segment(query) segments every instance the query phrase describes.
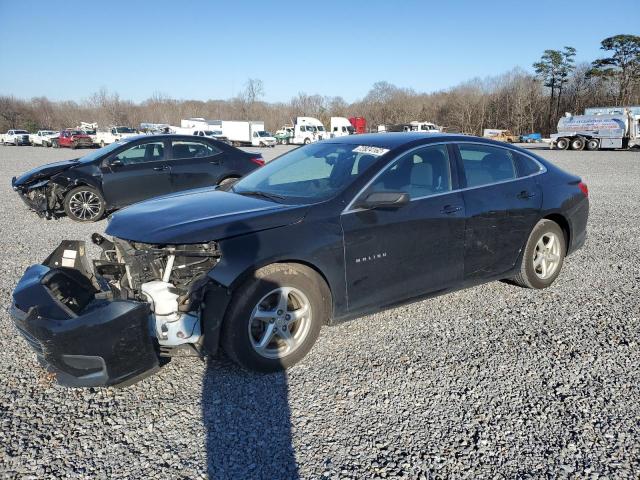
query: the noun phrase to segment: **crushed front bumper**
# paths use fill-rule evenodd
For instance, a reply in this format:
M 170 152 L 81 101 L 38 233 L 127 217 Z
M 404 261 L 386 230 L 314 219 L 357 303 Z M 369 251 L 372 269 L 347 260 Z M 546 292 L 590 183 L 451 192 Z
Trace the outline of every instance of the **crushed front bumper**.
M 137 301 L 114 299 L 106 287 L 87 273 L 83 242 L 65 242 L 44 263 L 29 267 L 14 290 L 11 312 L 15 326 L 35 352 L 39 361 L 56 379 L 62 385 L 76 387 L 123 386 L 133 383 L 156 371 L 159 367 L 159 359 L 156 345 L 149 328 L 149 304 Z

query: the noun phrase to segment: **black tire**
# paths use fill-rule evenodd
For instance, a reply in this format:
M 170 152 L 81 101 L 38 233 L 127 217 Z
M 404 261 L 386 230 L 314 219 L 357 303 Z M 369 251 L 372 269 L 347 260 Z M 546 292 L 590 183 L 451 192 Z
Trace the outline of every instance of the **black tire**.
M 59 141 L 55 139 L 53 140 L 52 141 L 52 147 L 55 148 L 60 148 L 59 145 Z
M 519 286 L 527 288 L 541 289 L 549 287 L 556 279 L 561 271 L 566 253 L 566 242 L 564 233 L 558 224 L 549 219 L 542 219 L 536 225 L 531 232 L 521 259 L 519 271 L 511 280 Z M 541 278 L 534 265 L 538 244 L 545 235 L 553 234 L 559 243 L 558 250 L 559 259 L 557 265 L 551 274 L 546 278 Z
M 283 138 L 281 141 L 281 142 L 283 145 L 287 145 L 288 144 L 288 140 L 287 138 Z
M 584 138 L 580 137 L 576 137 L 571 140 L 570 145 L 571 150 L 579 151 L 583 150 L 585 146 L 585 142 Z
M 569 146 L 569 139 L 568 139 L 564 137 L 560 137 L 556 142 L 556 147 L 560 150 L 567 150 Z
M 239 177 L 228 177 L 223 179 L 216 185 L 219 187 L 225 187 L 233 183 L 238 180 Z
M 66 194 L 64 201 L 64 209 L 67 216 L 72 220 L 79 222 L 94 222 L 99 220 L 104 216 L 105 210 L 105 202 L 100 192 L 96 188 L 84 185 L 73 189 Z M 87 214 L 87 216 L 77 213 L 77 208 L 72 204 L 78 201 L 77 194 L 82 195 L 84 192 L 91 201 L 89 203 L 93 208 Z M 94 197 L 97 201 L 93 202 Z
M 331 309 L 331 299 L 329 290 L 323 279 L 311 268 L 298 264 L 272 264 L 258 270 L 235 291 L 226 313 L 222 328 L 221 345 L 230 358 L 245 369 L 266 373 L 284 370 L 301 360 L 310 350 L 318 337 L 321 326 L 327 322 Z M 250 328 L 252 313 L 262 299 L 275 289 L 282 287 L 292 287 L 304 293 L 309 302 L 310 314 L 305 334 L 291 353 L 277 358 L 267 358 L 258 353 L 252 343 Z M 265 329 L 269 326 L 265 323 Z
M 599 149 L 600 143 L 598 139 L 589 139 L 586 144 L 586 149 L 590 151 L 594 151 Z
M 308 138 L 307 137 L 304 141 L 304 144 L 307 145 L 311 143 L 311 140 Z

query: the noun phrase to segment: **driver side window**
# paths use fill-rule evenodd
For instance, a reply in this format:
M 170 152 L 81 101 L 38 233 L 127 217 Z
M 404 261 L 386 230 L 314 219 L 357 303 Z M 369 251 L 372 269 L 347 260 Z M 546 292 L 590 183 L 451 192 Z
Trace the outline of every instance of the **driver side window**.
M 409 193 L 411 199 L 415 199 L 447 192 L 452 190 L 451 169 L 447 146 L 443 144 L 428 146 L 414 151 L 400 158 L 389 168 L 378 177 L 368 190 L 368 193 L 389 191 Z
M 125 165 L 129 165 L 148 162 L 160 161 L 164 159 L 164 146 L 163 142 L 153 142 L 149 143 L 145 143 L 134 146 L 121 152 L 114 157 L 115 160 L 119 160 Z

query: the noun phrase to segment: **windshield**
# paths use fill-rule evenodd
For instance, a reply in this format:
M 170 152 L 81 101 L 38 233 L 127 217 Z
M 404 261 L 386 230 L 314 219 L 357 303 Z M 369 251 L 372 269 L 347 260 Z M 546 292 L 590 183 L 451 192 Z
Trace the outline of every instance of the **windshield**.
M 125 142 L 121 141 L 117 141 L 106 146 L 93 151 L 90 153 L 80 158 L 79 160 L 86 161 L 93 161 L 105 156 L 111 152 L 122 146 Z
M 119 133 L 135 133 L 137 132 L 133 129 L 128 127 L 116 127 L 116 132 Z
M 372 165 L 378 157 L 388 151 L 384 149 L 346 144 L 316 143 L 307 145 L 287 153 L 250 174 L 235 184 L 232 190 L 240 194 L 262 193 L 278 197 L 283 197 L 283 201 L 295 203 L 308 203 L 326 200 L 333 197 L 349 185 L 368 168 Z
M 15 130 L 14 134 L 27 134 L 30 133 L 25 130 Z

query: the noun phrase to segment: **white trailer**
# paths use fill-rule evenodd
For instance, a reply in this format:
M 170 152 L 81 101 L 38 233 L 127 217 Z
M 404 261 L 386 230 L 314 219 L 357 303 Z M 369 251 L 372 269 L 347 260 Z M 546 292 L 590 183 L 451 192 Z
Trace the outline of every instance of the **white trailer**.
M 569 114 L 559 120 L 557 127 L 557 133 L 551 135 L 550 148 L 579 150 L 618 149 L 625 148 L 640 147 L 640 107 L 612 107 L 608 108 L 587 109 L 584 115 L 573 116 Z
M 355 130 L 351 123 L 347 118 L 343 117 L 330 117 L 330 137 L 338 137 L 351 135 L 355 133 Z

